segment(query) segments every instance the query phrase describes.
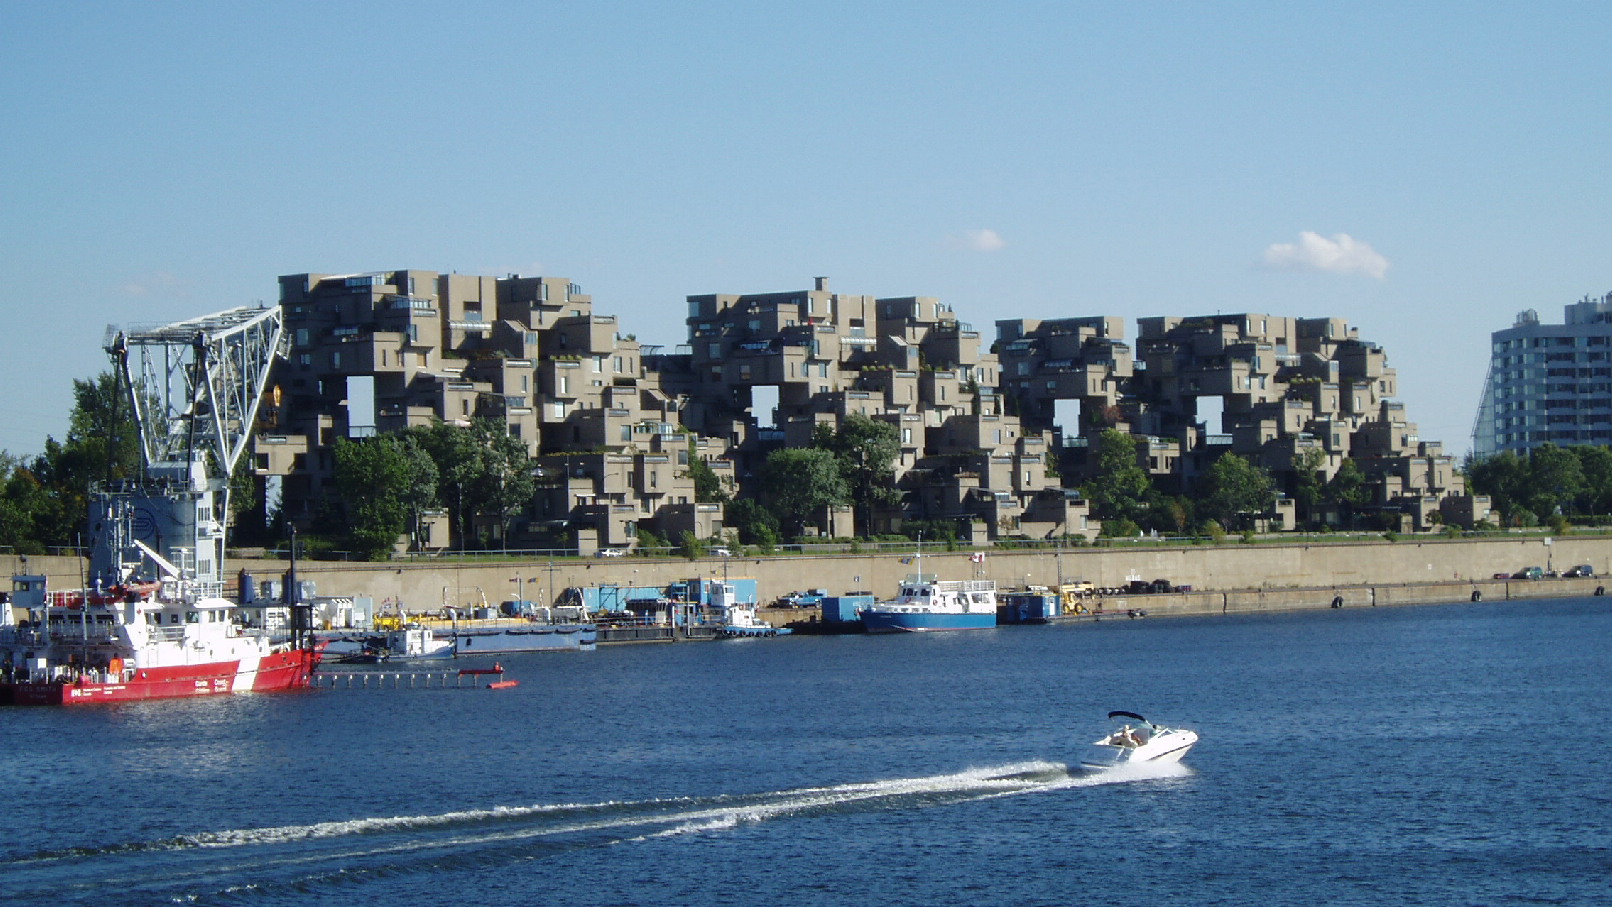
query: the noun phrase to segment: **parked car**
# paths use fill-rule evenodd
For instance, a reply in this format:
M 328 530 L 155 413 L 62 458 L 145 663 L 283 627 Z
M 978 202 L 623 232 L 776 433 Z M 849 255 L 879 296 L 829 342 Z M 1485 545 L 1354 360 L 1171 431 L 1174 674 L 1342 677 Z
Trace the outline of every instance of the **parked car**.
M 731 557 L 732 553 L 730 548 L 718 546 L 708 549 L 710 557 Z
M 1512 575 L 1512 578 L 1534 580 L 1541 579 L 1545 576 L 1542 568 L 1537 566 L 1530 566 L 1523 568 Z
M 625 556 L 626 552 L 625 549 L 615 548 L 602 548 L 596 551 L 595 556 L 600 558 L 619 557 Z
M 1575 577 L 1594 578 L 1596 575 L 1591 565 L 1585 564 L 1573 566 L 1566 571 L 1565 576 L 1570 577 Z

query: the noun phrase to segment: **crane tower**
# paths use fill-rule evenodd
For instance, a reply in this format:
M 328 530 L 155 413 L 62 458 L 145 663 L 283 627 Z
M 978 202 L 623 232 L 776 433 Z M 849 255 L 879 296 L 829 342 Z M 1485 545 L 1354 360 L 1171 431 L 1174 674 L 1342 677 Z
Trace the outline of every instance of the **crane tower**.
M 90 502 L 91 574 L 96 583 L 107 586 L 130 579 L 143 570 L 180 571 L 179 579 L 221 587 L 230 475 L 249 444 L 256 415 L 275 358 L 285 355 L 282 311 L 276 306 L 239 308 L 157 327 L 108 328 L 105 345 L 138 427 L 142 462 L 139 478 L 110 482 L 92 493 Z

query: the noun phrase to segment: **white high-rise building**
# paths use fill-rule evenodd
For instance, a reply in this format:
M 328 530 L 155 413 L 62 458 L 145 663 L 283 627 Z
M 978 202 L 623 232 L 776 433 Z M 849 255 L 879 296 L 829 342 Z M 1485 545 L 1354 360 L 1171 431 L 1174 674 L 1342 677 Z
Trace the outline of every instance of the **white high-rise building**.
M 1589 297 L 1565 307 L 1565 324 L 1542 324 L 1535 310 L 1521 311 L 1512 327 L 1492 333 L 1491 361 L 1473 431 L 1473 454 L 1480 459 L 1506 451 L 1524 453 L 1547 442 L 1561 446 L 1584 445 L 1612 445 L 1612 292 L 1599 299 Z

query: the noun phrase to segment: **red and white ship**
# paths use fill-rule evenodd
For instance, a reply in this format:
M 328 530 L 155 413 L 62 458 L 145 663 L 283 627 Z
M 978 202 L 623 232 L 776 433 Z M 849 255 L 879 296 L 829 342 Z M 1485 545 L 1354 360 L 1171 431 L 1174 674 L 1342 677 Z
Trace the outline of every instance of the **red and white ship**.
M 127 584 L 101 594 L 50 592 L 44 575 L 18 575 L 13 579 L 12 607 L 26 608 L 31 618 L 17 625 L 0 627 L 0 705 L 61 705 L 283 690 L 307 687 L 319 653 L 296 637 L 276 638 L 267 631 L 246 627 L 246 612 L 230 600 L 214 595 L 196 595 L 189 582 Z
M 90 548 L 84 588 L 95 591 L 51 592 L 45 575 L 29 572 L 25 560 L 7 607 L 0 607 L 0 705 L 75 704 L 292 689 L 307 686 L 319 656 L 293 581 L 288 605 L 241 606 L 223 597 L 224 515 L 229 513 L 229 477 L 246 449 L 272 362 L 283 352 L 282 314 L 277 307 L 236 309 L 162 327 L 128 332 L 109 330 L 107 346 L 138 429 L 141 451 L 140 476 L 109 480 L 89 494 L 88 521 Z M 140 353 L 138 371 L 131 364 L 131 349 Z

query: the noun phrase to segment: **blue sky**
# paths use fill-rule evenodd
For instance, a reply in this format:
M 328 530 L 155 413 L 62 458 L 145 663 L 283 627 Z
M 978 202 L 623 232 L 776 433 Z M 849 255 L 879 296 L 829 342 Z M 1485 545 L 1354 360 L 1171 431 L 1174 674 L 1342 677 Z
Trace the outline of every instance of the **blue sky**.
M 72 380 L 105 370 L 105 325 L 171 321 L 276 298 L 278 274 L 411 269 L 571 277 L 645 343 L 681 343 L 687 294 L 800 289 L 822 274 L 841 292 L 937 296 L 989 337 L 997 319 L 1105 314 L 1135 317 L 1243 312 L 1344 318 L 1386 349 L 1419 434 L 1464 454 L 1488 359 L 1488 336 L 1529 307 L 1555 323 L 1568 303 L 1612 291 L 1612 5 L 1601 3 L 452 3 L 73 3 L 0 5 L 0 382 L 0 449 L 30 455 L 65 432 Z

